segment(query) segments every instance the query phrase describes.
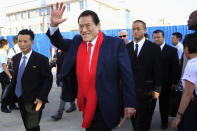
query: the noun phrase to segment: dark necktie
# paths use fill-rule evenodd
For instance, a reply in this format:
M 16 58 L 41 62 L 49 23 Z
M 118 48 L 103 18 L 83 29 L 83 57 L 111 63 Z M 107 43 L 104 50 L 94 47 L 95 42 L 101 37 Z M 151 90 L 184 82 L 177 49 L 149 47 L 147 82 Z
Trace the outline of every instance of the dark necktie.
M 22 95 L 22 91 L 21 82 L 22 76 L 25 69 L 26 58 L 28 57 L 24 56 L 23 56 L 22 60 L 23 58 L 23 60 L 18 71 L 17 78 L 17 82 L 15 92 L 16 96 L 19 97 Z
M 138 45 L 137 43 L 134 51 L 134 55 L 137 59 L 138 53 Z

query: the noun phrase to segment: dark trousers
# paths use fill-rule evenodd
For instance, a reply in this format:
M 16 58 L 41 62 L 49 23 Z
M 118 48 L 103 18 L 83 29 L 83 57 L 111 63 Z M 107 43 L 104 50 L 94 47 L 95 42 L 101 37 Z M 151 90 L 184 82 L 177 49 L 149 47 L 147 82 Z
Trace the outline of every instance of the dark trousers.
M 42 113 L 42 107 L 39 111 L 35 111 L 34 104 L 35 103 L 24 103 L 22 98 L 19 98 L 19 106 L 21 115 L 24 125 L 26 129 L 26 131 L 40 131 L 40 127 L 39 125 Z
M 5 73 L 6 72 L 2 72 L 1 74 L 0 72 L 0 81 L 2 89 L 2 94 L 0 95 L 2 95 L 5 89 L 6 85 L 10 83 L 9 78 Z M 1 105 L 1 109 L 6 108 L 7 104 L 6 106 L 6 103 L 2 101 Z
M 181 119 L 181 121 L 178 126 L 178 131 L 197 131 L 197 123 L 196 125 L 197 117 L 197 101 L 193 102 L 195 101 L 191 101 L 186 110 Z
M 136 116 L 135 118 L 131 118 L 132 124 L 135 131 L 148 131 L 150 127 L 150 115 L 152 104 L 151 106 L 152 102 L 152 95 L 142 95 L 144 96 L 136 97 Z M 139 95 L 141 94 L 136 94 Z
M 85 130 L 88 131 L 111 131 L 111 129 L 109 129 L 106 125 L 104 121 L 100 110 L 98 104 L 97 105 L 97 106 L 95 114 L 90 127 Z
M 150 116 L 149 125 L 151 126 L 152 119 L 156 105 L 157 99 L 152 99 L 151 108 Z
M 170 94 L 170 89 L 168 90 L 162 90 L 161 94 L 160 92 L 159 101 L 159 106 L 161 118 L 161 123 L 166 124 L 164 123 L 168 123 L 169 112 L 169 108 Z M 167 89 L 168 88 L 170 87 L 163 87 Z

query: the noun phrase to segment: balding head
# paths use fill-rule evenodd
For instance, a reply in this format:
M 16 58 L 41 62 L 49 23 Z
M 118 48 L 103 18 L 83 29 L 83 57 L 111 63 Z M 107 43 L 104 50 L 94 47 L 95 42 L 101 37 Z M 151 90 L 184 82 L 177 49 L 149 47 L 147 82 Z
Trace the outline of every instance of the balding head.
M 126 45 L 127 44 L 129 43 L 128 37 L 128 34 L 126 30 L 121 30 L 119 33 L 118 37 L 124 40 Z
M 190 14 L 188 22 L 188 26 L 189 30 L 192 30 L 197 31 L 197 10 L 194 11 Z

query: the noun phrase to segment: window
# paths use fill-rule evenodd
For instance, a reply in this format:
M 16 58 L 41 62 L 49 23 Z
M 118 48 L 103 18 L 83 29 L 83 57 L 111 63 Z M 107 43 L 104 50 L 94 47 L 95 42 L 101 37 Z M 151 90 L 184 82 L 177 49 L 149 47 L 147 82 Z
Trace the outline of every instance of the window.
M 21 14 L 21 18 L 23 21 L 24 16 L 23 15 L 23 11 Z
M 43 24 L 41 22 L 40 27 L 40 32 L 43 32 Z
M 51 27 L 50 26 L 50 23 L 47 23 L 47 28 Z
M 84 1 L 80 1 L 80 10 L 84 9 Z
M 28 18 L 29 20 L 30 17 L 30 11 L 27 12 Z
M 17 14 L 13 15 L 15 16 L 15 20 L 17 21 Z
M 48 7 L 47 10 L 47 15 L 50 15 L 51 9 L 50 11 L 50 7 Z
M 10 14 L 8 17 L 9 23 L 10 21 Z
M 70 3 L 68 3 L 66 4 L 67 12 L 70 12 Z
M 16 26 L 16 34 L 18 34 L 18 28 Z
M 12 31 L 11 33 L 11 28 L 9 28 L 9 32 L 11 36 Z

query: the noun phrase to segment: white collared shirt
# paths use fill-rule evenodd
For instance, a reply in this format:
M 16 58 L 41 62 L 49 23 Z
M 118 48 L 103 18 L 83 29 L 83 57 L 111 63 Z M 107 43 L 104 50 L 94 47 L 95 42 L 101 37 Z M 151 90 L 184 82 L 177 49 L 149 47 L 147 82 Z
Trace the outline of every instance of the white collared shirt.
M 161 46 L 160 44 L 161 51 L 162 51 L 165 45 L 165 41 Z
M 0 72 L 1 74 L 4 70 L 2 66 L 2 64 L 6 64 L 7 66 L 7 60 L 8 60 L 7 56 L 7 52 L 5 50 L 1 49 L 0 50 Z
M 178 53 L 179 61 L 181 59 L 183 52 L 183 46 L 180 41 L 176 46 L 173 46 L 177 49 Z
M 30 52 L 25 55 L 22 53 L 22 55 L 19 66 L 19 69 L 23 61 L 23 56 L 26 56 L 25 66 L 26 66 L 30 57 L 32 53 L 32 49 Z
M 142 47 L 143 46 L 145 41 L 145 37 L 137 43 L 134 41 L 134 50 L 135 52 L 136 44 L 138 44 L 138 51 L 137 55 L 139 55 L 140 52 Z
M 21 51 L 19 47 L 18 44 L 14 45 L 14 47 L 10 49 L 9 49 L 9 52 L 8 52 L 8 58 L 12 58 L 13 56 L 21 52 Z M 14 50 L 13 49 L 14 48 Z M 15 50 L 15 52 L 14 51 Z M 15 52 L 16 52 L 16 53 Z
M 197 65 L 197 58 L 195 58 L 197 57 L 193 58 L 189 60 L 188 61 L 188 62 L 185 69 L 182 79 L 183 87 L 185 87 L 185 80 L 187 80 L 194 84 L 195 85 L 194 89 L 195 87 L 195 92 L 197 95 L 197 67 L 196 69 Z

